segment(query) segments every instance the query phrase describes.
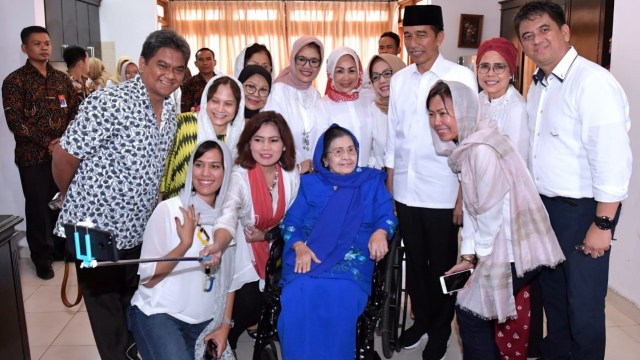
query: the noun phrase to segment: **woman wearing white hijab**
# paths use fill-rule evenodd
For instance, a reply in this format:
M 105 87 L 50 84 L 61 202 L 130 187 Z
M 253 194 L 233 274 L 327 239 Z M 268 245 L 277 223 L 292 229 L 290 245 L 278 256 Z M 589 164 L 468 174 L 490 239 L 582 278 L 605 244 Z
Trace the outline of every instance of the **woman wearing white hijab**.
M 334 123 L 352 132 L 360 144 L 360 149 L 358 161 L 358 166 L 368 166 L 373 142 L 373 128 L 370 117 L 369 106 L 374 99 L 372 91 L 361 92 L 363 81 L 363 70 L 361 62 L 355 51 L 346 47 L 341 47 L 331 52 L 327 59 L 327 82 L 324 96 L 316 103 L 316 121 L 320 135 Z
M 474 272 L 464 289 L 457 294 L 456 314 L 463 346 L 463 359 L 501 359 L 495 340 L 495 321 L 503 322 L 516 316 L 514 294 L 533 279 L 542 267 L 554 267 L 565 259 L 549 221 L 545 208 L 522 158 L 507 137 L 499 133 L 495 123 L 480 118 L 479 104 L 477 94 L 464 84 L 453 81 L 439 81 L 432 88 L 427 99 L 429 118 L 436 153 L 447 156 L 450 168 L 460 179 L 464 205 L 461 253 L 461 262 L 450 269 L 447 274 L 474 268 Z
M 144 263 L 139 265 L 140 284 L 132 299 L 129 314 L 129 325 L 134 335 L 138 349 L 145 359 L 193 359 L 198 338 L 205 328 L 211 330 L 218 329 L 219 357 L 226 345 L 227 322 L 223 319 L 230 319 L 230 314 L 225 316 L 228 290 L 233 277 L 235 246 L 230 246 L 225 250 L 219 267 L 209 268 L 196 261 Z M 156 207 L 145 229 L 141 258 L 174 257 L 194 257 L 213 240 L 213 227 L 217 222 L 232 172 L 232 162 L 229 149 L 220 140 L 208 140 L 198 144 L 188 164 L 186 184 L 178 196 L 163 201 Z M 223 358 L 232 359 L 231 351 L 227 350 Z
M 243 85 L 236 79 L 227 75 L 219 74 L 210 79 L 203 92 L 199 110 L 195 112 L 183 113 L 177 116 L 178 124 L 174 141 L 168 154 L 164 177 L 161 184 L 160 190 L 164 198 L 175 196 L 182 189 L 186 175 L 186 166 L 187 160 L 197 143 L 206 139 L 216 138 L 222 141 L 229 147 L 233 160 L 237 155 L 236 145 L 244 127 L 244 102 Z

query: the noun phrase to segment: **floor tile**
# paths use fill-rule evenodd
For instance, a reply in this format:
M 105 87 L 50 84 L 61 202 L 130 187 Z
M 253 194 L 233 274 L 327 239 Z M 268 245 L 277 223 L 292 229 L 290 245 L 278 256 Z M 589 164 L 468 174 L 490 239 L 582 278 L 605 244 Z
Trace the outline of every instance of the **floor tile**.
M 640 325 L 635 325 L 633 326 L 628 326 L 620 327 L 620 329 L 621 329 L 631 336 L 634 340 L 640 343 Z
M 67 308 L 62 302 L 60 295 L 60 285 L 43 285 L 38 288 L 29 298 L 24 304 L 25 310 L 26 313 L 35 312 L 65 312 L 71 314 L 75 314 L 81 305 L 77 305 L 71 308 Z M 68 286 L 68 296 L 74 296 L 77 289 L 77 285 Z
M 96 346 L 75 346 L 55 345 L 51 345 L 40 359 L 41 360 L 62 360 L 60 359 L 69 360 L 101 360 L 97 350 Z
M 632 320 L 610 303 L 607 302 L 605 310 L 606 320 L 607 320 L 618 326 L 629 326 L 638 325 Z
M 47 345 L 30 345 L 29 347 L 30 351 L 30 355 L 32 360 L 38 360 L 44 354 L 48 347 Z
M 619 327 L 610 327 L 606 329 L 607 331 L 607 345 L 605 355 L 605 360 L 637 360 L 640 353 L 640 343 L 636 341 L 628 334 Z
M 53 345 L 95 345 L 95 341 L 92 332 L 87 312 L 77 312 L 57 337 L 53 343 Z
M 26 302 L 31 295 L 36 292 L 36 290 L 41 286 L 39 285 L 28 285 L 22 284 L 21 288 L 22 292 L 23 302 Z
M 72 314 L 65 312 L 53 312 L 39 313 L 27 313 L 25 314 L 27 326 L 28 337 L 30 345 L 50 345 L 62 330 L 66 326 L 73 316 Z

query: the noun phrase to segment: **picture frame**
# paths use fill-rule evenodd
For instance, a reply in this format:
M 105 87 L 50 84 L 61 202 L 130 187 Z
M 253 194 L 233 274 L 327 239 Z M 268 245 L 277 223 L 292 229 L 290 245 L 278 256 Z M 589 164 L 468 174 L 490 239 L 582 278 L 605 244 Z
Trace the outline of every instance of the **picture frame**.
M 458 43 L 458 48 L 478 48 L 482 38 L 483 22 L 484 15 L 465 14 L 461 14 L 460 19 Z

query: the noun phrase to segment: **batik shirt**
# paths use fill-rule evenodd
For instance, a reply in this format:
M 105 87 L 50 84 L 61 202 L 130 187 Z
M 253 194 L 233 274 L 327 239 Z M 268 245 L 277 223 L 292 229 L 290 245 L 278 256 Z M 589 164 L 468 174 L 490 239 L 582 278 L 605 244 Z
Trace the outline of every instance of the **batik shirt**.
M 196 107 L 200 105 L 201 101 L 201 97 L 204 90 L 206 86 L 207 82 L 202 74 L 197 74 L 190 79 L 185 82 L 182 87 L 181 106 L 181 112 L 191 112 L 191 109 Z
M 117 236 L 118 249 L 128 249 L 141 244 L 146 224 L 157 202 L 158 189 L 164 168 L 164 161 L 176 131 L 175 104 L 171 98 L 165 99 L 162 111 L 161 124 L 158 125 L 148 93 L 139 76 L 118 86 L 95 92 L 82 103 L 78 115 L 61 138 L 60 146 L 81 161 L 74 178 L 69 187 L 55 231 L 60 236 L 64 235 L 62 225 L 66 223 L 76 223 L 88 218 L 99 228 L 111 231 Z
M 2 99 L 8 127 L 13 132 L 16 144 L 15 153 L 15 162 L 17 166 L 22 167 L 41 164 L 51 160 L 51 155 L 48 150 L 48 146 L 51 141 L 60 137 L 77 112 L 78 104 L 71 82 L 66 74 L 55 69 L 47 63 L 47 74 L 45 78 L 28 60 L 25 65 L 8 75 L 5 79 L 2 86 Z
M 96 85 L 93 80 L 83 75 L 81 79 L 77 79 L 71 74 L 67 73 L 72 82 L 75 91 L 78 98 L 78 102 L 80 103 L 93 92 L 96 90 Z

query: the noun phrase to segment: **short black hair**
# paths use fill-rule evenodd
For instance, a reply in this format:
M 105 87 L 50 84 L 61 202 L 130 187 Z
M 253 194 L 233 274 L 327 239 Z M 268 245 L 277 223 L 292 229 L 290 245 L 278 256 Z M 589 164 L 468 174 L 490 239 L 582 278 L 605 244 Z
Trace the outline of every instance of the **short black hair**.
M 215 60 L 215 55 L 214 51 L 209 48 L 205 47 L 202 47 L 204 48 L 200 48 L 197 52 L 196 50 L 195 56 L 196 60 L 199 53 L 203 51 L 207 51 L 211 52 L 212 55 L 214 60 Z
M 23 28 L 20 34 L 22 44 L 27 44 L 29 38 L 32 34 L 37 33 L 46 33 L 48 36 L 49 34 L 46 28 L 39 26 L 31 26 Z
M 393 39 L 395 43 L 398 48 L 400 47 L 400 37 L 397 33 L 390 31 L 386 31 L 388 32 L 384 32 L 380 37 L 381 40 L 384 37 L 389 37 Z
M 141 55 L 147 62 L 151 60 L 161 48 L 170 48 L 179 52 L 183 55 L 185 66 L 188 62 L 190 57 L 190 49 L 188 44 L 185 39 L 172 30 L 164 29 L 152 32 L 146 39 L 142 48 Z
M 63 54 L 63 58 L 66 64 L 68 69 L 74 67 L 78 62 L 83 60 L 87 58 L 88 56 L 86 49 L 76 45 L 72 45 L 64 49 Z
M 245 50 L 244 64 L 242 65 L 247 65 L 248 60 L 255 54 L 258 53 L 262 52 L 266 53 L 269 59 L 270 64 L 273 68 L 273 62 L 272 57 L 270 52 L 266 46 L 262 44 L 254 43 Z
M 566 20 L 564 10 L 560 5 L 552 1 L 545 0 L 541 1 L 534 1 L 524 4 L 519 10 L 514 19 L 514 25 L 517 36 L 520 38 L 520 26 L 523 21 L 528 20 L 529 21 L 542 16 L 546 14 L 560 27 L 566 24 Z

